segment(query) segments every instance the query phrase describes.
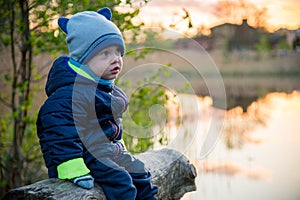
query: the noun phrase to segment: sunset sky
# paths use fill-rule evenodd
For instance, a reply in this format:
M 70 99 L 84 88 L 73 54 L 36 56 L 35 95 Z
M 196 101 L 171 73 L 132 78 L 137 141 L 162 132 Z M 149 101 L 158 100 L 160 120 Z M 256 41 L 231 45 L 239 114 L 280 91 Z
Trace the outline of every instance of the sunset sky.
M 205 0 L 207 1 L 199 0 L 150 0 L 147 4 L 142 7 L 140 11 L 139 19 L 144 21 L 149 26 L 154 26 L 160 24 L 167 26 L 174 22 L 176 22 L 181 19 L 178 17 L 180 13 L 181 17 L 184 13 L 182 9 L 185 8 L 189 12 L 191 17 L 192 23 L 195 27 L 202 26 L 209 28 L 226 22 L 227 20 L 216 17 L 213 13 L 214 7 L 219 0 Z M 300 4 L 299 0 L 245 0 L 245 2 L 254 4 L 258 8 L 267 8 L 266 22 L 269 31 L 273 31 L 279 28 L 286 28 L 294 30 L 300 26 Z M 186 27 L 183 21 L 181 27 Z M 240 21 L 242 19 L 237 19 Z

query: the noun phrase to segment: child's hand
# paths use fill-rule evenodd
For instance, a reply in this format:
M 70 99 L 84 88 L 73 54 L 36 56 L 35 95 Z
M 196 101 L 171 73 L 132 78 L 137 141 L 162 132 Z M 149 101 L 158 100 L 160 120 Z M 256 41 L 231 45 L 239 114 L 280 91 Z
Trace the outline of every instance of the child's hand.
M 89 174 L 75 178 L 71 179 L 72 182 L 77 185 L 81 187 L 86 189 L 90 189 L 94 187 L 94 178 Z

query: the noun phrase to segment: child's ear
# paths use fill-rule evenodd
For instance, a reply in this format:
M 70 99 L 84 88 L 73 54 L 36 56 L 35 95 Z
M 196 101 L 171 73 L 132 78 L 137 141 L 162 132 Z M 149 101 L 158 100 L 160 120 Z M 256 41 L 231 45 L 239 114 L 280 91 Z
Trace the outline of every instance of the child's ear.
M 111 20 L 112 15 L 111 10 L 107 7 L 103 7 L 105 8 L 102 8 L 96 12 L 104 16 L 106 19 Z
M 67 24 L 69 20 L 69 19 L 64 17 L 60 17 L 58 20 L 58 24 L 61 29 L 67 34 Z

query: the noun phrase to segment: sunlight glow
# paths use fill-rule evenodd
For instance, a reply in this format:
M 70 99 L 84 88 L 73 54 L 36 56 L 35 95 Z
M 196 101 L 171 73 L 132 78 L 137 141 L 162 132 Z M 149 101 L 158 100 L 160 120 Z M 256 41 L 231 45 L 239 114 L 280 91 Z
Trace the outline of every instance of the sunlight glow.
M 227 22 L 225 18 L 223 19 L 214 15 L 213 12 L 214 7 L 217 3 L 222 1 L 215 0 L 201 1 L 194 0 L 188 1 L 180 0 L 175 3 L 172 1 L 154 1 L 150 1 L 141 8 L 138 18 L 143 21 L 148 26 L 158 25 L 171 28 L 168 26 L 173 23 L 181 17 L 181 11 L 184 7 L 189 13 L 193 24 L 196 28 L 201 27 L 207 29 L 220 24 Z M 293 30 L 300 27 L 300 5 L 298 0 L 288 0 L 284 1 L 278 0 L 245 0 L 245 2 L 254 5 L 260 9 L 266 8 L 267 14 L 265 21 L 266 26 L 269 31 L 274 31 L 280 28 L 287 28 Z M 180 22 L 176 28 L 176 30 L 183 32 L 187 32 L 187 26 L 186 22 Z M 235 23 L 239 23 L 243 17 L 241 15 L 241 19 L 237 19 Z M 238 2 L 238 0 L 231 0 L 231 2 Z M 160 17 L 153 17 L 158 16 Z

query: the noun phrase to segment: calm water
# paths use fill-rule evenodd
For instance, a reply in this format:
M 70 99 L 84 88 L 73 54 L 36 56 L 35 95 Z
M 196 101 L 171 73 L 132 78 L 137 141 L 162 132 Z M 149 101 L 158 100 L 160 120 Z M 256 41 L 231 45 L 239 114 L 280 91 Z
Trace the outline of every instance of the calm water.
M 226 112 L 222 135 L 212 152 L 204 159 L 199 159 L 200 148 L 204 137 L 202 136 L 192 138 L 195 142 L 191 143 L 183 140 L 191 140 L 191 136 L 187 132 L 195 130 L 195 124 L 201 124 L 201 128 L 197 131 L 201 135 L 207 128 L 211 122 L 210 116 L 213 109 L 210 105 L 209 99 L 197 99 L 200 103 L 201 116 L 198 121 L 196 116 L 192 119 L 187 120 L 190 124 L 185 128 L 190 129 L 176 134 L 185 134 L 181 139 L 174 147 L 184 153 L 196 165 L 198 172 L 198 176 L 196 180 L 197 186 L 197 191 L 186 194 L 181 200 L 272 200 L 300 200 L 300 158 L 299 154 L 300 150 L 300 92 L 294 92 L 290 94 L 280 93 L 272 93 L 252 104 L 247 113 L 242 113 L 240 107 Z M 180 148 L 180 144 L 189 144 L 188 148 L 184 147 Z M 227 148 L 230 143 L 232 148 Z

